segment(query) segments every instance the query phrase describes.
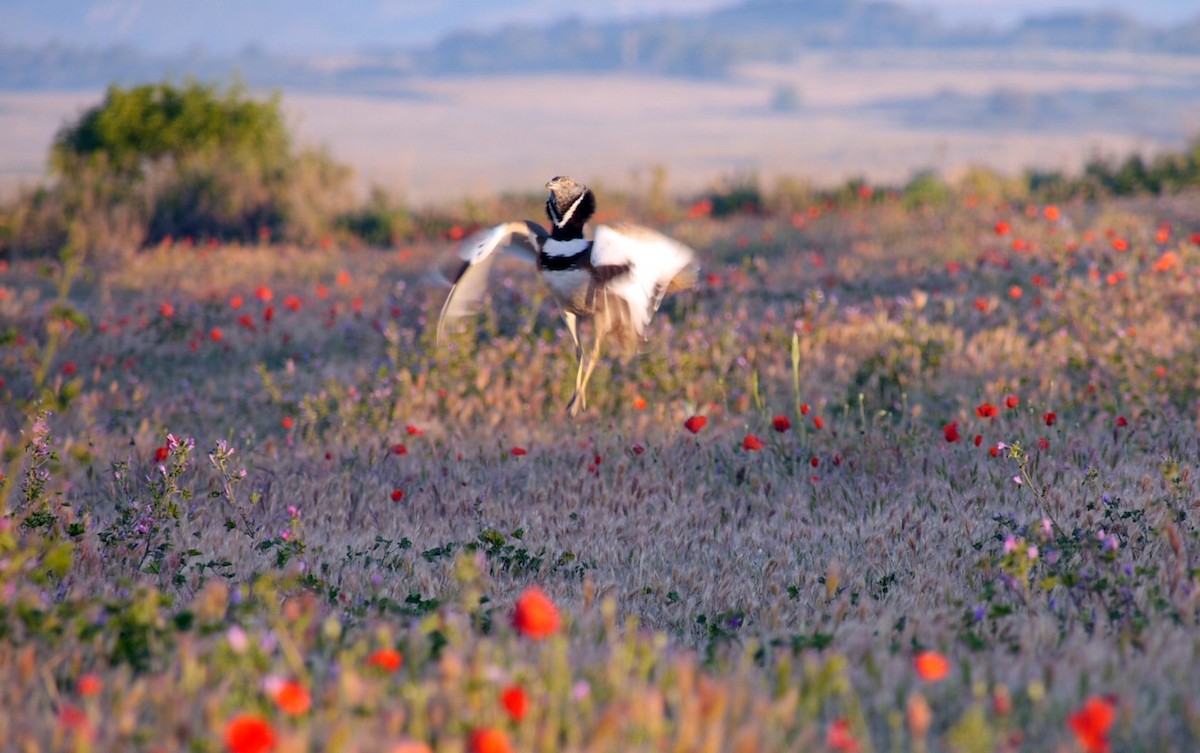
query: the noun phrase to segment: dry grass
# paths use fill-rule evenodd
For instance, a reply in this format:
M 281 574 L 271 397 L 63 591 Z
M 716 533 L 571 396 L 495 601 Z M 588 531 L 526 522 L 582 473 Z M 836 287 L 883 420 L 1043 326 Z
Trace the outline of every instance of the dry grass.
M 111 268 L 91 268 L 71 296 L 93 329 L 70 331 L 50 370 L 48 399 L 64 401 L 48 422 L 49 485 L 30 502 L 10 494 L 13 521 L 45 510 L 46 527 L 3 531 L 0 735 L 21 750 L 219 750 L 226 720 L 251 709 L 273 720 L 285 750 L 373 750 L 413 737 L 441 751 L 461 751 L 472 727 L 506 728 L 519 750 L 841 750 L 830 725 L 842 718 L 863 750 L 1072 750 L 1066 719 L 1092 694 L 1113 694 L 1119 715 L 1110 737 L 1118 750 L 1192 750 L 1200 734 L 1194 687 L 1200 567 L 1196 501 L 1200 248 L 1196 197 L 1061 207 L 1062 220 L 1047 221 L 1040 207 L 985 206 L 960 196 L 949 209 L 904 211 L 896 200 L 805 215 L 690 220 L 665 229 L 699 249 L 708 276 L 701 288 L 664 306 L 643 356 L 597 370 L 589 414 L 572 424 L 563 411 L 574 371 L 563 327 L 519 267 L 509 272 L 478 328 L 434 350 L 429 325 L 443 294 L 426 272 L 447 254 L 446 246 L 333 253 L 304 249 L 164 248 Z M 23 264 L 3 272 L 0 321 L 10 337 L 0 352 L 4 404 L 25 401 L 50 316 L 51 283 Z M 544 644 L 521 639 L 507 622 L 514 596 L 530 583 L 540 584 L 563 610 L 564 630 Z M 313 710 L 291 719 L 272 706 L 269 689 L 281 678 L 297 678 L 313 691 Z M 942 683 L 922 683 L 911 660 L 923 648 L 946 654 L 952 671 Z M 528 690 L 533 710 L 521 723 L 506 718 L 496 696 L 513 681 Z M 11 454 L 33 437 L 18 410 L 5 412 L 0 442 Z M 399 646 L 406 662 L 393 676 L 364 665 L 378 646 Z M 237 449 L 229 465 L 246 479 L 220 474 L 204 456 L 222 440 Z M 904 712 L 919 695 L 934 711 L 928 736 Z M 196 450 L 154 458 L 168 434 L 196 439 Z M 103 679 L 99 695 L 81 696 L 76 681 L 89 671 Z M 139 528 L 157 499 L 180 506 Z M 698 435 L 683 428 L 692 414 L 709 419 Z M 75 545 L 51 575 L 59 541 Z M 944 426 L 956 420 L 962 440 L 948 443 Z M 763 440 L 761 451 L 743 449 L 747 433 Z M 999 407 L 994 419 L 976 414 L 984 401 Z M 135 500 L 143 517 L 119 524 Z

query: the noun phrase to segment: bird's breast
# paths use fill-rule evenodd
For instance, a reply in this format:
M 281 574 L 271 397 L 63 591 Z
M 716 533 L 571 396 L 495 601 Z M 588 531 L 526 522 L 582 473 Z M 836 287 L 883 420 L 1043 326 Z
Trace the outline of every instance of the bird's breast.
M 560 304 L 565 308 L 575 313 L 584 314 L 590 313 L 590 307 L 587 301 L 591 278 L 590 269 L 580 267 L 559 270 L 542 269 L 542 279 Z

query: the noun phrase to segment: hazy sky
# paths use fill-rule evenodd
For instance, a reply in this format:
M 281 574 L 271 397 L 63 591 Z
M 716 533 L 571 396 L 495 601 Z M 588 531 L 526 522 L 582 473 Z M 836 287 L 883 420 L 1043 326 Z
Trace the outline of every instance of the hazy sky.
M 945 18 L 952 21 L 981 20 L 999 24 L 1009 24 L 1029 15 L 1045 13 L 1056 10 L 1080 10 L 1113 9 L 1150 23 L 1161 24 L 1193 19 L 1200 16 L 1200 3 L 1195 0 L 900 0 L 902 4 L 936 10 Z
M 576 4 L 552 0 L 365 0 L 351 3 L 326 0 L 104 0 L 3 0 L 0 4 L 0 41 L 36 45 L 55 40 L 68 44 L 102 47 L 125 42 L 156 53 L 179 52 L 198 47 L 211 52 L 228 53 L 255 43 L 271 51 L 343 51 L 369 46 L 417 46 L 458 28 L 493 29 L 507 23 L 549 21 L 572 15 L 609 18 L 668 13 L 685 13 L 735 3 L 730 0 L 598 0 Z M 1168 23 L 1200 16 L 1198 0 L 899 0 L 902 4 L 936 10 L 951 22 L 982 21 L 1000 25 L 1011 23 L 1026 15 L 1068 9 L 1117 9 L 1150 23 Z

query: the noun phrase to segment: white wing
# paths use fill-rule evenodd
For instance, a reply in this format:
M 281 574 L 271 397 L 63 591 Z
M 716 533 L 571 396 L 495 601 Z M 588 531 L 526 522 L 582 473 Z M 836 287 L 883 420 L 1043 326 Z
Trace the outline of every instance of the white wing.
M 458 254 L 464 263 L 458 272 L 439 316 L 437 335 L 439 342 L 447 320 L 456 319 L 475 314 L 486 289 L 490 268 L 499 251 L 536 263 L 539 248 L 548 235 L 539 224 L 528 221 L 515 221 L 502 224 L 476 234 L 465 241 Z
M 609 279 L 606 290 L 621 297 L 628 302 L 633 320 L 639 335 L 643 335 L 653 315 L 657 310 L 666 294 L 691 287 L 697 281 L 698 271 L 693 250 L 687 246 L 655 231 L 635 225 L 622 224 L 611 226 L 600 225 L 596 228 L 590 261 L 602 279 Z

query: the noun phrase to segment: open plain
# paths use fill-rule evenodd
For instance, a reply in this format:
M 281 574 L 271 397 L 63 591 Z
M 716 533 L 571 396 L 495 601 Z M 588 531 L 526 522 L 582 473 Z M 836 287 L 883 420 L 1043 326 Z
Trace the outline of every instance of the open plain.
M 1024 169 L 1076 170 L 1093 154 L 1116 155 L 1178 147 L 1200 128 L 1200 63 L 1194 57 L 1042 51 L 950 51 L 884 50 L 807 54 L 794 64 L 744 66 L 725 80 L 650 78 L 619 75 L 520 75 L 402 79 L 376 92 L 287 92 L 283 101 L 300 142 L 327 147 L 336 159 L 355 168 L 361 190 L 377 185 L 420 207 L 531 189 L 555 174 L 586 175 L 591 183 L 645 190 L 657 169 L 666 169 L 675 191 L 697 192 L 732 176 L 757 175 L 767 182 L 799 174 L 823 186 L 854 177 L 898 184 L 920 169 L 955 175 L 970 165 L 985 165 L 1014 175 Z M 0 191 L 36 180 L 45 172 L 44 156 L 57 129 L 99 98 L 101 93 L 0 93 Z

